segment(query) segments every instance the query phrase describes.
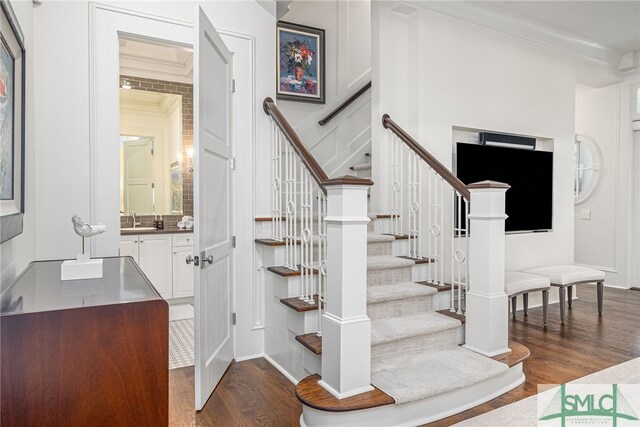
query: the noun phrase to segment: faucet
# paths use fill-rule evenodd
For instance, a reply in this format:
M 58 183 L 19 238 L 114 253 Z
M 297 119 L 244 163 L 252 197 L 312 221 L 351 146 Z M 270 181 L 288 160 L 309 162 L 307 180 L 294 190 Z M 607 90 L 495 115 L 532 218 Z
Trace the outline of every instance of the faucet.
M 133 228 L 134 228 L 141 225 L 141 222 L 136 222 L 136 216 L 134 211 L 131 211 L 131 215 L 133 220 Z

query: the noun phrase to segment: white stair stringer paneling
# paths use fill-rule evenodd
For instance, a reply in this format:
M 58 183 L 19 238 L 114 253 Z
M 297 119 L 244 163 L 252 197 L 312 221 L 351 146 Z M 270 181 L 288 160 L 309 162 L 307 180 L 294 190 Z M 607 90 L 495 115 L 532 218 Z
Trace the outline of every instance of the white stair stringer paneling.
M 287 315 L 287 311 L 291 311 L 291 309 L 283 305 L 278 298 L 274 296 L 274 280 L 269 279 L 269 276 L 276 276 L 268 272 L 265 282 L 265 354 L 278 365 L 278 369 L 286 372 L 287 377 L 292 378 L 297 382 L 302 379 L 305 375 L 303 364 L 303 347 L 295 339 L 296 334 L 292 333 L 288 328 Z

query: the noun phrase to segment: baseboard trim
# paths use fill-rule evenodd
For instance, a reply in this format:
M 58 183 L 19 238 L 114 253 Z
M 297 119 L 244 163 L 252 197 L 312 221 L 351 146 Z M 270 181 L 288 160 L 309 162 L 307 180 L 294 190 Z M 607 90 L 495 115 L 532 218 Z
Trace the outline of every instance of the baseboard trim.
M 262 356 L 290 381 L 291 382 L 295 385 L 297 385 L 299 381 L 294 378 L 290 373 L 283 368 L 281 366 L 265 353 Z
M 236 357 L 235 360 L 237 362 L 241 362 L 254 359 L 265 357 L 263 353 L 258 353 L 260 354 L 248 355 L 250 356 Z

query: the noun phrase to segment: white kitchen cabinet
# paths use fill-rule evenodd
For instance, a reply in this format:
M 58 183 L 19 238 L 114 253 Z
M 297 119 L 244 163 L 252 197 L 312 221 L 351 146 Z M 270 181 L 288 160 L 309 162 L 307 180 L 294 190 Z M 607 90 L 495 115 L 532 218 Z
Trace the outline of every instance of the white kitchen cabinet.
M 193 262 L 187 264 L 186 259 L 189 257 L 193 257 L 193 246 L 185 246 L 181 247 L 173 247 L 173 298 L 192 297 L 194 293 L 194 269 Z
M 157 234 L 146 234 L 121 236 L 120 245 L 120 256 L 132 256 L 157 290 L 165 299 L 190 297 L 194 295 L 194 263 L 186 264 L 187 256 L 193 256 L 193 233 L 159 233 Z
M 165 299 L 172 298 L 172 265 L 171 248 L 172 250 L 171 236 L 167 234 L 152 235 L 149 234 L 145 235 L 139 235 L 139 264 L 142 270 L 149 279 L 156 289 Z
M 134 235 L 128 235 L 126 236 L 121 236 L 120 247 L 120 256 L 131 256 L 138 265 L 140 264 L 139 259 L 138 243 L 139 237 L 138 235 L 132 236 Z

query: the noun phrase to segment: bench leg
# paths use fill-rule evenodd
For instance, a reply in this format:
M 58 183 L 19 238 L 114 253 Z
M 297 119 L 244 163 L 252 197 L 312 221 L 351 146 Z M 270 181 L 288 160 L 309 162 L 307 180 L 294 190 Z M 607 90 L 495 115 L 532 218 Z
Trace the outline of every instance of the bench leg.
M 544 290 L 543 292 L 542 290 L 543 308 L 543 320 L 545 327 L 547 323 L 547 318 L 549 295 L 549 290 Z
M 560 316 L 561 322 L 562 324 L 564 320 L 565 302 L 565 288 L 561 286 L 557 289 L 559 289 L 559 296 Z
M 573 286 L 568 286 L 568 308 L 571 309 L 572 305 L 572 294 Z
M 524 293 L 523 296 L 523 303 L 524 315 L 527 316 L 528 314 L 528 293 Z
M 516 313 L 517 301 L 517 297 L 515 296 L 511 298 L 512 312 L 512 318 L 515 319 L 516 319 Z
M 601 315 L 602 313 L 603 303 L 603 299 L 604 283 L 602 282 L 598 282 L 597 285 L 597 296 L 598 314 Z

